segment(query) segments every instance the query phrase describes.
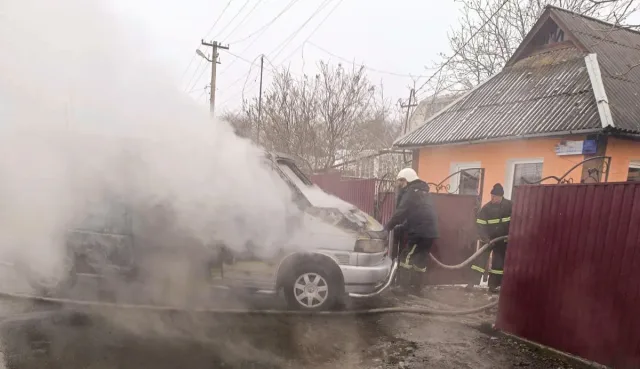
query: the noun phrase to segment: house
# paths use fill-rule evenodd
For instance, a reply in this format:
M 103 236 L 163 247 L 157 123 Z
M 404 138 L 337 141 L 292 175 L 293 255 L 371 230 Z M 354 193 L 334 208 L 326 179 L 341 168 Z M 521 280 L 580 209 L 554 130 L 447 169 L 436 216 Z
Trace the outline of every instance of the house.
M 409 161 L 413 158 L 410 153 L 404 153 L 401 151 L 379 150 L 365 150 L 353 156 L 350 160 L 338 159 L 332 168 L 340 170 L 343 177 L 361 178 L 365 179 L 376 178 L 381 179 L 396 175 L 398 171 L 405 167 L 405 162 Z M 349 157 L 346 154 L 342 157 Z
M 411 115 L 408 122 L 408 131 L 411 131 L 415 129 L 439 111 L 447 106 L 457 98 L 457 95 L 444 95 L 442 96 L 429 96 L 418 103 L 418 105 Z
M 608 181 L 640 180 L 640 33 L 554 7 L 547 7 L 535 25 L 501 71 L 456 100 L 418 127 L 395 141 L 394 148 L 413 150 L 413 165 L 422 179 L 437 183 L 459 170 L 471 168 L 485 168 L 483 201 L 487 201 L 493 183 L 503 183 L 507 197 L 511 197 L 514 185 L 538 181 L 548 176 L 561 176 L 573 167 L 578 166 L 565 178 L 576 183 L 594 178 L 608 170 Z M 479 186 L 478 171 L 472 171 L 465 176 L 455 175 L 448 180 L 451 191 L 470 191 Z M 609 169 L 601 158 L 580 164 L 583 160 L 601 156 L 612 157 Z

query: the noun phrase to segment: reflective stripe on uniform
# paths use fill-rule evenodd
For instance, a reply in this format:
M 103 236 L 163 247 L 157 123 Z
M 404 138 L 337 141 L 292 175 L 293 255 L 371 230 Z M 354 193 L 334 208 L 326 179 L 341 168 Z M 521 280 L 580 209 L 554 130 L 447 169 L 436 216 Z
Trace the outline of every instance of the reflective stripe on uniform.
M 494 224 L 505 223 L 510 222 L 511 218 L 512 217 L 506 217 L 504 218 L 500 218 L 485 220 L 478 219 L 475 221 L 479 224 Z
M 412 269 L 412 266 L 410 262 L 411 257 L 413 253 L 414 253 L 417 246 L 417 245 L 414 244 L 410 251 L 407 254 L 405 261 L 401 261 L 399 264 L 400 267 L 407 269 Z
M 477 271 L 481 273 L 484 273 L 485 271 L 485 269 L 481 267 L 474 265 L 473 266 L 472 264 L 471 269 Z
M 412 269 L 418 272 L 426 272 L 427 268 L 419 268 L 416 266 L 411 264 L 411 257 L 415 252 L 417 245 L 414 244 L 413 246 L 407 255 L 405 261 L 399 263 L 399 266 L 406 269 Z
M 417 246 L 415 243 L 412 248 L 408 254 L 405 260 L 405 264 L 410 265 L 410 259 L 413 254 L 415 251 L 417 247 Z
M 490 269 L 489 272 L 490 273 L 498 275 L 503 275 L 504 273 L 504 271 L 502 270 L 498 270 Z

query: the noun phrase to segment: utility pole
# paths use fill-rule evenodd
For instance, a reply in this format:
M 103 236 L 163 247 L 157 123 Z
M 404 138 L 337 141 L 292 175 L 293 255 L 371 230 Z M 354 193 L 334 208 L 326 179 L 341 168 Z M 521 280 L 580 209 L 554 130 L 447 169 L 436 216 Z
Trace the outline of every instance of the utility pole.
M 415 100 L 415 88 L 411 88 L 407 104 L 400 104 L 401 108 L 406 108 L 407 109 L 406 113 L 405 122 L 404 126 L 403 133 L 406 134 L 408 129 L 408 123 L 410 115 L 411 108 L 413 107 L 417 107 L 418 105 Z M 403 156 L 405 164 L 409 161 L 408 160 L 406 156 L 406 150 L 403 150 Z
M 407 109 L 406 113 L 405 122 L 403 133 L 407 133 L 408 126 L 408 122 L 410 114 L 411 108 L 415 107 L 419 106 L 418 105 L 415 100 L 415 89 L 411 88 L 409 98 L 407 104 L 400 104 L 401 108 L 405 108 Z
M 203 46 L 207 46 L 212 48 L 212 54 L 210 59 L 199 50 L 197 50 L 197 53 L 206 60 L 210 62 L 212 66 L 211 71 L 210 101 L 210 110 L 212 115 L 214 115 L 215 105 L 216 78 L 217 64 L 221 64 L 218 60 L 219 55 L 218 53 L 218 49 L 228 50 L 230 46 L 224 46 L 216 41 L 209 42 L 201 41 Z
M 260 140 L 260 133 L 262 118 L 262 113 L 261 115 L 262 109 L 262 96 L 263 76 L 264 54 L 262 56 L 261 54 L 260 75 L 259 97 L 258 116 L 257 139 L 257 143 L 259 146 Z

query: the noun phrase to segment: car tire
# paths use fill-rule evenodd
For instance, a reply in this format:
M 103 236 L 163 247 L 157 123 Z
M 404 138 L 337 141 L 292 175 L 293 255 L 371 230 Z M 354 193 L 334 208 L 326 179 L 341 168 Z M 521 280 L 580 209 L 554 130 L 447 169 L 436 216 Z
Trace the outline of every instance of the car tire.
M 33 269 L 30 265 L 24 262 L 18 263 L 18 272 L 24 277 L 31 288 L 33 288 L 38 295 L 48 297 L 57 296 L 65 292 L 74 286 L 77 281 L 77 275 L 75 259 L 74 255 L 70 254 L 65 258 L 64 271 L 56 278 L 47 278 L 41 275 L 38 275 L 38 271 Z
M 338 306 L 342 299 L 344 288 L 341 278 L 320 263 L 304 262 L 294 268 L 293 272 L 289 276 L 287 282 L 283 284 L 285 299 L 289 308 L 293 310 L 314 311 L 322 311 L 331 310 Z

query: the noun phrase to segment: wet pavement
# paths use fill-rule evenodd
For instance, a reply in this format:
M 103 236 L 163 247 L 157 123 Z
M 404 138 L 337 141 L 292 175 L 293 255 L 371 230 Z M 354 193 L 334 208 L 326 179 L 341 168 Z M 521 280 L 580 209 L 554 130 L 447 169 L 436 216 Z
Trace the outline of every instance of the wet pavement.
M 571 363 L 502 337 L 493 336 L 486 328 L 493 322 L 495 311 L 459 317 L 446 317 L 400 314 L 368 316 L 253 316 L 166 314 L 131 311 L 71 311 L 55 307 L 4 301 L 0 300 L 0 309 L 3 322 L 0 326 L 1 358 L 0 368 L 23 369 L 54 369 L 227 368 L 231 369 L 356 368 L 474 368 L 578 368 Z M 428 290 L 429 300 L 414 298 L 400 300 L 390 296 L 352 305 L 347 308 L 365 308 L 404 304 L 442 309 L 486 305 L 490 297 L 482 291 L 468 292 L 454 287 Z M 239 299 L 234 303 L 251 308 L 282 308 L 281 301 L 273 297 L 247 298 Z

